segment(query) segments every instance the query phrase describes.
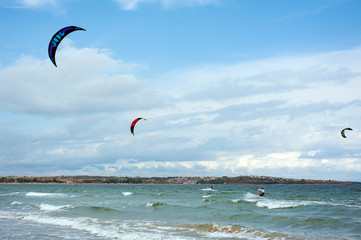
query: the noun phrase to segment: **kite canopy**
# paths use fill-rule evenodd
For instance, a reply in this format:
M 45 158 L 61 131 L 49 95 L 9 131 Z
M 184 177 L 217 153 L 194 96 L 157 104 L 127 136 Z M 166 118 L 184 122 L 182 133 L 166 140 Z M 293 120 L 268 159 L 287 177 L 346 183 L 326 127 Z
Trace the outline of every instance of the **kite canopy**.
M 342 137 L 345 138 L 346 138 L 345 131 L 346 130 L 353 130 L 350 128 L 346 128 L 342 130 L 341 133 Z
M 56 67 L 57 67 L 55 59 L 55 56 L 57 48 L 62 40 L 70 33 L 74 31 L 80 30 L 87 31 L 84 29 L 79 27 L 73 26 L 69 26 L 63 28 L 54 34 L 50 41 L 49 45 L 48 50 L 49 57 L 50 59 Z
M 134 137 L 134 128 L 137 122 L 142 119 L 147 120 L 144 118 L 136 118 L 132 123 L 130 127 L 130 130 Z

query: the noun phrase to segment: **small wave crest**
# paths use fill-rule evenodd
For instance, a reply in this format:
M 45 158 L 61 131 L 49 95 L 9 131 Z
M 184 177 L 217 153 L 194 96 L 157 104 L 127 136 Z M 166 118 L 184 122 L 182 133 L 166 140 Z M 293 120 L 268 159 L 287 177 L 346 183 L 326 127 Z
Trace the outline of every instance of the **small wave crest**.
M 110 212 L 121 211 L 113 208 L 98 206 L 90 206 L 90 208 L 92 211 L 101 212 Z
M 43 224 L 49 224 L 58 226 L 69 227 L 73 229 L 85 231 L 97 236 L 113 239 L 121 239 L 122 235 L 117 231 L 108 226 L 100 224 L 97 219 L 89 218 L 85 217 L 77 218 L 53 217 L 50 217 L 38 215 L 27 215 L 23 217 L 23 220 L 35 222 Z
M 182 230 L 186 230 L 199 233 L 208 237 L 213 238 L 226 238 L 233 237 L 231 238 L 260 239 L 285 239 L 286 235 L 278 233 L 271 233 L 254 230 L 238 225 L 220 225 L 212 223 L 208 223 L 204 224 L 189 224 L 179 225 L 178 227 L 182 229 Z
M 66 194 L 58 193 L 49 193 L 33 192 L 29 192 L 25 194 L 25 196 L 30 197 L 63 197 L 67 196 Z
M 203 195 L 202 198 L 209 198 L 215 196 L 213 195 Z
M 34 222 L 42 224 L 46 224 L 65 227 L 81 231 L 87 232 L 95 236 L 108 239 L 176 239 L 185 239 L 177 237 L 177 232 L 172 232 L 173 228 L 166 226 L 160 226 L 151 222 L 133 221 L 110 221 L 102 219 L 86 217 L 71 218 L 69 217 L 53 217 L 33 214 L 23 216 L 21 220 Z
M 19 192 L 14 192 L 10 193 L 4 193 L 0 194 L 0 196 L 13 196 L 18 195 L 21 193 Z
M 70 205 L 66 205 L 56 206 L 48 204 L 41 203 L 39 206 L 40 210 L 43 211 L 47 211 L 45 212 L 52 211 L 57 211 L 64 210 L 72 208 L 72 206 Z
M 146 207 L 153 208 L 166 206 L 167 204 L 159 202 L 148 202 L 146 205 Z
M 205 188 L 203 189 L 199 189 L 202 191 L 219 191 L 212 188 Z
M 24 203 L 18 201 L 14 201 L 10 204 L 13 205 L 20 205 Z
M 295 200 L 291 200 L 273 199 L 265 197 L 263 197 L 250 193 L 246 193 L 244 197 L 244 200 L 248 202 L 255 202 L 257 207 L 264 208 L 272 209 L 293 208 L 304 206 L 319 205 L 324 205 L 328 203 L 320 201 L 315 201 Z
M 131 192 L 122 192 L 122 195 L 127 196 L 133 195 L 135 193 Z

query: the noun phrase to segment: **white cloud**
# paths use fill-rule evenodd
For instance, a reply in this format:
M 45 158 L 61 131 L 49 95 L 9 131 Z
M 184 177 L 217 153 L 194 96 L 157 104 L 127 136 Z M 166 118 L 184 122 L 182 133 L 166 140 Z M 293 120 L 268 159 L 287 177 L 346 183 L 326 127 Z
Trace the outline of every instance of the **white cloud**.
M 111 58 L 108 52 L 89 48 L 77 49 L 66 43 L 57 56 L 58 68 L 54 67 L 48 59 L 42 60 L 25 57 L 5 68 L 0 69 L 0 79 L 5 83 L 0 86 L 0 105 L 12 112 L 37 114 L 41 116 L 61 116 L 63 125 L 55 128 L 59 136 L 49 143 L 52 136 L 47 129 L 35 139 L 38 143 L 32 152 L 33 145 L 23 143 L 24 152 L 19 152 L 16 157 L 20 162 L 44 164 L 53 161 L 58 163 L 52 173 L 63 174 L 166 176 L 174 175 L 242 175 L 247 174 L 292 177 L 310 177 L 326 179 L 340 179 L 348 176 L 353 179 L 359 179 L 360 160 L 359 149 L 361 138 L 359 121 L 361 110 L 361 101 L 359 93 L 361 86 L 361 67 L 354 62 L 361 54 L 361 48 L 309 56 L 277 58 L 226 65 L 216 65 L 193 69 L 179 70 L 164 74 L 162 84 L 157 84 L 158 79 L 152 79 L 152 84 L 146 84 L 136 76 L 136 71 L 145 67 Z M 0 156 L 0 161 L 5 162 L 12 149 L 7 142 L 13 138 L 19 139 L 25 137 L 0 134 L 0 139 L 9 149 L 4 156 Z M 136 117 L 147 117 L 147 121 L 137 126 L 135 138 L 129 133 L 129 124 Z M 340 130 L 351 126 L 354 130 L 347 139 L 340 137 Z
M 16 4 L 18 7 L 27 8 L 36 8 L 49 6 L 53 7 L 57 6 L 58 0 L 16 0 Z
M 357 179 L 357 174 L 361 173 L 361 164 L 358 159 L 348 158 L 339 160 L 325 159 L 321 161 L 314 159 L 304 159 L 299 152 L 279 152 L 261 156 L 245 155 L 237 157 L 224 156 L 212 161 L 181 161 L 177 162 L 171 161 L 152 161 L 142 162 L 135 159 L 118 159 L 115 163 L 93 164 L 86 166 L 81 169 L 68 173 L 71 174 L 83 174 L 113 176 L 141 176 L 145 177 L 158 176 L 222 176 L 257 175 L 257 173 L 268 173 L 264 175 L 272 176 L 276 171 L 278 177 L 292 177 L 301 178 L 308 176 L 308 172 L 318 172 L 320 175 L 319 179 L 328 179 L 343 180 L 336 176 L 332 175 L 332 171 L 336 170 L 345 174 L 350 173 L 350 179 Z M 351 175 L 356 173 L 356 177 Z
M 41 115 L 62 115 L 114 111 L 118 111 L 126 109 L 135 109 L 151 105 L 153 101 L 157 101 L 155 96 L 152 100 L 143 102 L 143 96 L 135 96 L 141 94 L 147 95 L 148 93 L 142 92 L 143 84 L 131 72 L 138 68 L 144 68 L 141 65 L 124 63 L 119 60 L 112 59 L 107 52 L 90 48 L 76 49 L 65 42 L 57 56 L 58 67 L 56 69 L 48 59 L 44 60 L 35 59 L 29 56 L 23 56 L 13 64 L 4 68 L 0 69 L 0 78 L 3 82 L 0 86 L 0 105 L 12 112 L 36 114 Z
M 160 4 L 165 7 L 169 8 L 177 6 L 196 6 L 212 4 L 216 4 L 220 1 L 216 0 L 112 0 L 114 1 L 120 5 L 122 9 L 127 10 L 132 10 L 136 9 L 139 5 L 143 3 L 148 4 Z

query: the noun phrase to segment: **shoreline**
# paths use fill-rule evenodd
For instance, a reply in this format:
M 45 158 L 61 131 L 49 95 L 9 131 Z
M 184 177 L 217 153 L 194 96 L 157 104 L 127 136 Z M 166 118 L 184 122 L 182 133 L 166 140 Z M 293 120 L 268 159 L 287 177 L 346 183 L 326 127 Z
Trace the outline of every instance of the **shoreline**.
M 166 184 L 173 185 L 194 185 L 198 184 L 203 185 L 231 185 L 238 184 L 261 185 L 279 184 L 286 185 L 342 185 L 361 184 L 358 182 L 344 181 L 326 180 L 304 179 L 299 179 L 264 176 L 247 176 L 229 177 L 225 176 L 221 177 L 146 177 L 125 177 L 103 176 L 47 176 L 49 177 L 41 176 L 36 177 L 30 176 L 9 176 L 5 177 L 0 177 L 0 184 L 69 184 L 73 185 L 84 184 L 101 184 L 132 185 L 136 184 L 151 185 L 157 184 L 162 185 Z
M 179 183 L 76 183 L 75 187 L 76 186 L 81 185 L 179 185 L 177 186 L 186 185 L 201 185 L 205 186 L 214 185 L 261 185 L 263 184 L 261 183 L 243 183 L 221 184 L 217 184 L 195 183 L 187 183 L 183 184 Z M 263 185 L 350 185 L 361 184 L 361 182 L 344 182 L 340 183 L 264 183 Z M 6 183 L 0 182 L 0 185 L 73 185 L 73 183 Z

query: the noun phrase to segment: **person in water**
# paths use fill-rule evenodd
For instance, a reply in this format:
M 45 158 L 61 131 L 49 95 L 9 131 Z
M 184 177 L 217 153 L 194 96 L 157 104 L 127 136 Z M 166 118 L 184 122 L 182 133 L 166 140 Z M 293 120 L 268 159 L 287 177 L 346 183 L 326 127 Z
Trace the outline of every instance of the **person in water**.
M 265 191 L 263 187 L 260 189 L 256 189 L 261 193 L 257 194 L 260 196 L 264 196 L 265 195 Z

